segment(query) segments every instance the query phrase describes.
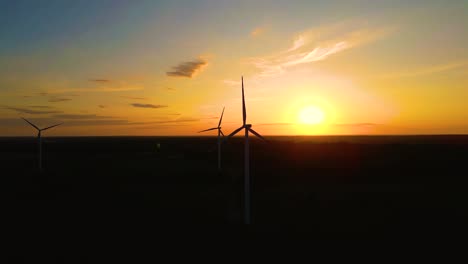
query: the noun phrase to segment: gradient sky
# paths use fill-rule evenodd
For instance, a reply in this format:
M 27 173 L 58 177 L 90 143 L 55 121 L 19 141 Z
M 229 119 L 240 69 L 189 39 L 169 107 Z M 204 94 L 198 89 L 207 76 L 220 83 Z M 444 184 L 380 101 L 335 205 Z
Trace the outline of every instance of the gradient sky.
M 119 1 L 115 0 L 79 1 L 53 0 L 44 1 L 0 0 L 0 136 L 24 136 L 36 133 L 20 117 L 29 118 L 41 127 L 64 121 L 63 126 L 47 131 L 46 135 L 57 136 L 90 135 L 194 135 L 196 131 L 215 126 L 222 109 L 226 105 L 223 127 L 226 133 L 241 125 L 241 103 L 240 76 L 244 76 L 248 118 L 258 132 L 265 135 L 316 134 L 439 134 L 468 133 L 468 0 L 432 1 L 349 0 L 343 1 L 176 1 Z M 326 118 L 319 124 L 313 125 L 301 123 L 301 111 L 310 106 L 321 109 Z

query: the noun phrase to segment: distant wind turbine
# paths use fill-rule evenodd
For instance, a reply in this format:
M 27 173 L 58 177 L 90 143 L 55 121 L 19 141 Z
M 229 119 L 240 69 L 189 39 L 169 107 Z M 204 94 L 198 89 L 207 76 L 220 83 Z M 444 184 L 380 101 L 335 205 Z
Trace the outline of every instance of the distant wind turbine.
M 223 106 L 223 110 L 219 120 L 218 126 L 216 127 L 200 131 L 198 132 L 200 133 L 213 130 L 218 130 L 217 145 L 218 143 L 218 171 L 221 172 L 221 134 L 224 138 L 224 134 L 221 129 L 221 125 L 225 108 Z
M 35 128 L 38 132 L 37 139 L 38 137 L 38 162 L 39 170 L 42 170 L 42 147 L 41 132 L 57 126 L 63 124 L 61 123 L 44 128 L 41 129 L 35 125 L 31 122 L 24 118 L 21 118 Z
M 239 128 L 232 132 L 225 140 L 228 140 L 243 129 L 245 130 L 244 156 L 244 224 L 251 224 L 251 189 L 250 185 L 249 164 L 249 132 L 253 134 L 261 139 L 266 141 L 265 138 L 252 129 L 252 124 L 246 124 L 246 120 L 247 118 L 245 102 L 244 91 L 243 77 L 241 77 L 242 85 L 242 101 L 243 121 L 243 125 Z

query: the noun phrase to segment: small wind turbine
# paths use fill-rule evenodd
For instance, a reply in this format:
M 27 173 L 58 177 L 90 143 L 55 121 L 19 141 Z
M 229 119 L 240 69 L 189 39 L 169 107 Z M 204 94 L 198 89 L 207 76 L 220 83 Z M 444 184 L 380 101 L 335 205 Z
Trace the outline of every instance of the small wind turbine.
M 217 145 L 218 143 L 218 171 L 221 172 L 221 134 L 224 138 L 224 135 L 221 129 L 221 125 L 224 112 L 225 108 L 223 106 L 223 110 L 219 120 L 218 126 L 216 127 L 200 131 L 198 132 L 200 133 L 213 130 L 218 130 Z
M 41 132 L 57 126 L 62 124 L 62 123 L 54 125 L 44 128 L 41 129 L 26 119 L 25 118 L 21 118 L 35 128 L 38 132 L 37 139 L 38 137 L 38 162 L 39 170 L 42 170 L 42 147 Z
M 245 130 L 244 156 L 244 224 L 251 224 L 251 189 L 250 185 L 249 164 L 249 132 L 253 134 L 261 139 L 267 141 L 262 136 L 252 129 L 252 124 L 246 124 L 246 118 L 247 118 L 245 102 L 244 91 L 243 77 L 241 77 L 242 85 L 242 101 L 243 121 L 243 125 L 239 128 L 232 132 L 226 139 L 227 140 L 232 137 L 236 134 L 243 129 Z

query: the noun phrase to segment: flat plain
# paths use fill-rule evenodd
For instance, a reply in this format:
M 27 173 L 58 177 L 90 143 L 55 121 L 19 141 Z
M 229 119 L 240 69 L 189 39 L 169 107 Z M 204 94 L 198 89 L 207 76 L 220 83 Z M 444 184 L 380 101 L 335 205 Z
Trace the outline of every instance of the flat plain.
M 242 229 L 243 139 L 235 138 L 223 145 L 223 170 L 218 174 L 216 137 L 47 137 L 43 141 L 44 170 L 38 173 L 36 140 L 29 138 L 0 138 L 1 184 L 3 199 L 3 214 L 11 225 L 21 230 L 39 228 L 54 230 L 98 230 L 102 228 L 118 227 L 111 232 L 123 232 L 135 229 L 200 231 L 200 227 L 236 232 Z M 262 233 L 277 232 L 312 233 L 328 236 L 339 234 L 377 235 L 382 234 L 456 234 L 465 229 L 468 216 L 468 136 L 332 136 L 298 137 L 267 137 L 268 142 L 252 139 L 251 144 L 251 172 L 253 191 L 253 224 L 249 229 Z

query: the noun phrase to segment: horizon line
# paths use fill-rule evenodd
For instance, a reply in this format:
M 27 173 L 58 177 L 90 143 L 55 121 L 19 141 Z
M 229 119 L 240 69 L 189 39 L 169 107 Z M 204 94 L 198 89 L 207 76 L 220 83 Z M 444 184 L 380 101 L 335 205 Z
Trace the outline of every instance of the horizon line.
M 468 133 L 440 133 L 436 134 L 325 134 L 315 135 L 293 134 L 281 134 L 263 135 L 266 137 L 337 137 L 341 136 L 350 137 L 376 137 L 399 136 L 406 137 L 421 136 L 468 136 Z M 66 138 L 89 137 L 218 137 L 215 135 L 199 135 L 193 134 L 195 135 L 88 135 L 64 136 L 44 136 L 51 138 Z M 27 136 L 11 136 L 0 136 L 0 138 L 35 138 L 35 135 Z M 235 137 L 242 138 L 242 136 L 233 136 Z

